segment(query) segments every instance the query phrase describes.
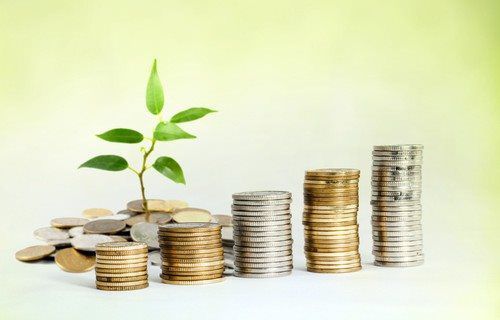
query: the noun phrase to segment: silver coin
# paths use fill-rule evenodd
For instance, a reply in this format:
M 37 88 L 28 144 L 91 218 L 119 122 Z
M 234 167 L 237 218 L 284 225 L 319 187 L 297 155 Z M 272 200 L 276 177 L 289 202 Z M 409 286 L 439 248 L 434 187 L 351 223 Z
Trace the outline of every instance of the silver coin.
M 386 247 L 378 246 L 373 246 L 373 250 L 377 251 L 386 252 L 399 252 L 418 251 L 422 251 L 423 249 L 423 245 L 417 245 L 417 246 L 397 247 L 390 247 L 384 246 Z
M 401 179 L 408 178 L 421 178 L 422 176 L 422 171 L 415 170 L 413 171 L 404 170 L 394 171 L 386 171 L 379 170 L 375 171 L 372 171 L 371 175 L 372 179 L 372 180 L 379 179 L 396 179 L 403 178 Z
M 131 216 L 130 214 L 122 213 L 118 213 L 108 216 L 98 217 L 92 220 L 101 220 L 105 219 L 118 220 L 125 220 L 130 218 Z
M 397 247 L 414 246 L 419 245 L 423 245 L 423 241 L 399 241 L 395 242 L 379 241 L 373 241 L 373 245 L 376 246 L 380 246 Z
M 68 232 L 69 236 L 72 237 L 76 237 L 84 234 L 84 231 L 82 226 L 78 226 L 80 227 L 74 227 L 69 229 Z
M 419 175 L 395 175 L 387 176 L 373 175 L 372 173 L 371 181 L 374 182 L 422 182 L 422 177 L 419 173 Z
M 421 214 L 415 214 L 417 215 L 412 215 L 401 217 L 388 217 L 372 215 L 372 221 L 385 222 L 395 222 L 414 221 L 421 221 L 422 217 Z
M 232 240 L 233 234 L 233 227 L 222 227 L 221 230 L 221 234 L 222 240 Z
M 276 273 L 290 271 L 292 270 L 293 266 L 289 266 L 270 268 L 248 268 L 236 267 L 234 272 L 243 273 L 261 274 L 268 273 Z
M 411 236 L 405 237 L 407 236 L 401 237 L 386 237 L 372 236 L 372 240 L 374 241 L 383 242 L 405 242 L 418 241 L 422 241 L 423 239 L 422 235 L 418 236 Z M 374 248 L 378 246 L 373 246 Z
M 158 249 L 160 248 L 158 240 L 158 228 L 159 228 L 157 224 L 144 222 L 139 222 L 141 223 L 134 224 L 130 230 L 130 234 L 133 240 L 137 242 L 142 242 L 147 244 L 149 248 L 154 249 Z
M 283 205 L 288 205 L 292 203 L 292 198 L 287 198 L 289 199 L 269 200 L 233 200 L 233 204 L 235 205 L 252 206 L 260 206 L 267 205 L 265 206 L 272 205 L 270 206 Z
M 397 162 L 406 161 L 422 161 L 424 157 L 420 154 L 421 155 L 372 155 L 372 160 L 377 161 L 393 161 Z
M 372 155 L 375 156 L 422 156 L 423 152 L 422 150 L 394 150 L 390 151 L 388 150 L 386 151 L 372 151 Z
M 262 247 L 273 248 L 286 246 L 291 245 L 292 245 L 293 241 L 294 240 L 288 240 L 269 242 L 257 242 L 241 241 L 235 240 L 235 245 L 234 247 L 237 251 L 236 247 L 253 247 L 251 248 Z
M 286 251 L 281 251 L 261 252 L 238 252 L 237 255 L 238 259 L 250 258 L 261 259 L 274 258 L 286 256 L 291 256 L 292 254 L 292 250 L 284 250 Z M 236 259 L 236 255 L 237 254 L 233 255 L 233 259 Z
M 391 262 L 375 261 L 374 264 L 375 266 L 388 267 L 410 267 L 423 265 L 424 261 L 425 260 L 418 260 L 420 261 L 404 262 Z
M 386 257 L 376 256 L 375 259 L 376 261 L 389 262 L 408 262 L 419 261 L 424 259 L 424 254 L 422 254 L 417 256 L 401 257 Z
M 277 221 L 288 221 L 291 219 L 291 215 L 278 215 L 276 216 L 255 217 L 244 217 L 234 216 L 233 219 L 234 224 L 238 225 L 237 224 L 242 221 L 245 222 L 265 222 L 270 221 L 268 222 Z
M 409 201 L 411 200 L 395 201 L 373 201 L 375 200 L 370 201 L 370 204 L 375 207 L 407 207 L 420 206 L 421 203 L 420 198 L 419 200 L 415 200 Z
M 253 211 L 251 212 L 258 211 L 274 211 L 285 210 L 289 210 L 290 206 L 288 205 L 278 205 L 254 206 L 234 205 L 232 205 L 231 208 L 236 211 Z
M 280 231 L 291 230 L 292 227 L 290 222 L 290 224 L 271 226 L 237 226 L 233 227 L 234 232 L 269 232 Z
M 246 252 L 262 253 L 273 252 L 288 251 L 292 250 L 292 246 L 291 244 L 289 245 L 280 246 L 264 247 L 256 247 L 242 246 L 236 245 L 232 248 L 234 248 L 235 256 L 237 256 L 241 252 L 248 253 Z
M 418 257 L 422 255 L 424 255 L 423 254 L 422 250 L 410 251 L 384 251 L 386 250 L 381 251 L 373 250 L 372 253 L 376 258 L 377 259 L 379 259 L 379 257 L 396 258 L 403 258 Z
M 283 220 L 281 221 L 262 221 L 258 222 L 248 221 L 234 221 L 234 226 L 237 227 L 241 226 L 256 227 L 268 227 L 289 225 L 291 220 Z
M 272 211 L 242 211 L 232 210 L 233 217 L 247 217 L 245 216 L 252 217 L 260 217 L 282 215 L 287 215 L 291 213 L 290 209 L 286 210 Z
M 235 243 L 242 242 L 274 242 L 279 241 L 292 240 L 292 235 L 278 236 L 271 237 L 273 236 L 265 237 L 254 237 L 242 236 L 238 236 L 234 236 Z
M 421 205 L 413 205 L 411 206 L 398 206 L 394 207 L 386 206 L 372 206 L 374 211 L 379 211 L 386 212 L 384 211 L 393 212 L 398 212 L 417 211 L 421 211 L 422 208 Z
M 380 231 L 397 232 L 416 231 L 420 231 L 422 230 L 422 226 L 420 225 L 414 225 L 416 226 L 400 227 L 394 227 L 376 226 L 372 226 L 372 231 Z
M 232 217 L 231 215 L 219 214 L 215 214 L 211 216 L 216 220 L 215 222 L 219 224 L 223 227 L 232 227 Z
M 51 245 L 57 248 L 71 247 L 71 241 L 68 237 L 68 239 L 50 240 L 46 241 L 47 245 Z
M 422 170 L 422 166 L 420 165 L 408 165 L 404 166 L 398 165 L 384 165 L 384 166 L 379 164 L 375 165 L 375 163 L 372 167 L 372 173 L 375 172 L 379 171 L 388 172 L 410 172 L 414 171 L 421 172 Z
M 67 239 L 70 237 L 68 232 L 65 230 L 60 229 L 53 227 L 45 227 L 34 230 L 34 235 L 37 239 L 45 241 L 52 240 L 60 240 Z
M 224 267 L 227 268 L 231 269 L 235 269 L 234 260 L 230 259 L 224 259 Z
M 371 198 L 371 204 L 384 203 L 391 202 L 398 203 L 406 201 L 415 202 L 416 202 L 420 203 L 421 199 L 421 195 L 415 196 L 376 196 L 372 195 Z
M 420 218 L 419 220 L 403 221 L 396 221 L 398 222 L 392 221 L 376 221 L 372 220 L 371 222 L 372 226 L 377 227 L 390 227 L 388 228 L 397 227 L 408 227 L 408 228 L 417 226 L 421 226 L 421 223 Z
M 413 196 L 418 197 L 422 195 L 421 191 L 414 190 L 406 191 L 373 191 L 373 189 L 371 195 L 374 196 L 387 196 L 389 197 L 398 196 L 402 197 L 407 196 Z
M 397 145 L 374 145 L 373 148 L 374 151 L 390 151 L 415 150 L 423 150 L 423 145 L 419 144 L 399 144 Z
M 422 236 L 423 233 L 422 230 L 419 230 L 415 231 L 400 232 L 382 231 L 372 231 L 372 233 L 374 236 L 385 237 L 400 237 L 405 236 L 403 237 L 414 236 Z
M 292 234 L 291 229 L 287 229 L 289 230 L 270 231 L 266 232 L 251 232 L 245 231 L 241 232 L 237 230 L 233 231 L 233 235 L 236 236 L 258 237 L 266 237 L 285 236 L 290 235 Z
M 232 198 L 236 200 L 246 200 L 250 201 L 255 200 L 272 200 L 287 199 L 292 197 L 291 193 L 286 191 L 252 191 L 248 192 L 244 192 L 236 193 L 232 195 Z
M 373 186 L 380 187 L 387 187 L 408 188 L 421 188 L 422 184 L 421 180 L 418 180 L 414 181 L 371 181 L 371 185 Z
M 287 261 L 274 262 L 264 263 L 254 263 L 244 262 L 237 260 L 234 261 L 235 269 L 241 269 L 239 270 L 251 268 L 252 269 L 265 269 L 274 268 L 289 267 L 291 268 L 293 264 L 291 260 Z
M 151 264 L 155 266 L 161 266 L 162 262 L 161 255 L 160 251 L 153 251 L 148 253 L 148 257 Z
M 418 210 L 414 211 L 372 211 L 372 216 L 389 217 L 405 217 L 409 216 L 420 215 L 421 217 L 422 213 L 421 210 Z
M 108 236 L 99 234 L 84 234 L 71 239 L 71 245 L 76 249 L 84 251 L 95 251 L 95 246 L 102 243 L 113 242 L 112 238 Z
M 243 273 L 236 271 L 232 274 L 237 277 L 248 278 L 269 278 L 286 276 L 290 275 L 292 273 L 291 269 L 290 271 L 278 272 L 260 274 L 250 273 Z

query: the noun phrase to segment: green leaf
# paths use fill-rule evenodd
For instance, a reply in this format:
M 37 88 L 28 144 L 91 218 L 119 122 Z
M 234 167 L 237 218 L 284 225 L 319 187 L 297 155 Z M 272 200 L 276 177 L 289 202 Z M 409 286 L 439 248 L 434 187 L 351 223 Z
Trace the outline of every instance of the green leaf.
M 113 129 L 96 136 L 102 139 L 110 142 L 125 143 L 138 143 L 142 141 L 144 137 L 141 133 L 131 129 L 121 128 L 116 128 L 118 129 Z
M 182 169 L 178 163 L 173 159 L 169 157 L 160 157 L 154 162 L 153 166 L 157 171 L 166 177 L 177 183 L 185 184 L 185 180 Z
M 148 109 L 151 113 L 155 115 L 159 114 L 162 110 L 164 103 L 164 97 L 163 90 L 157 71 L 157 63 L 155 58 L 152 68 L 149 80 L 148 80 L 146 96 L 146 104 Z
M 207 108 L 192 108 L 185 110 L 178 113 L 173 116 L 170 121 L 173 123 L 179 123 L 191 121 L 199 119 L 210 113 L 217 112 L 216 110 L 212 110 Z
M 80 165 L 79 168 L 91 168 L 109 171 L 120 171 L 124 170 L 128 168 L 128 164 L 126 160 L 122 157 L 114 155 L 101 155 L 93 158 Z
M 192 139 L 197 137 L 188 133 L 183 130 L 175 124 L 170 122 L 160 122 L 155 129 L 154 134 L 154 139 L 161 141 L 168 141 L 180 139 Z

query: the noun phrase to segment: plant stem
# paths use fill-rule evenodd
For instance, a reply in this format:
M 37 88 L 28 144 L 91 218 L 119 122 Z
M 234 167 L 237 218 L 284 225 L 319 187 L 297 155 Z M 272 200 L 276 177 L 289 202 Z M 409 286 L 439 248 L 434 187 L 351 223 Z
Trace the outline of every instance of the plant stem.
M 146 216 L 146 221 L 149 221 L 150 215 L 150 213 L 145 193 L 144 179 L 143 179 L 145 171 L 149 168 L 147 165 L 147 160 L 149 156 L 154 150 L 154 149 L 156 141 L 154 138 L 151 141 L 151 145 L 149 149 L 144 153 L 143 158 L 141 170 L 138 173 L 139 180 L 140 184 L 142 200 L 142 206 L 145 212 Z

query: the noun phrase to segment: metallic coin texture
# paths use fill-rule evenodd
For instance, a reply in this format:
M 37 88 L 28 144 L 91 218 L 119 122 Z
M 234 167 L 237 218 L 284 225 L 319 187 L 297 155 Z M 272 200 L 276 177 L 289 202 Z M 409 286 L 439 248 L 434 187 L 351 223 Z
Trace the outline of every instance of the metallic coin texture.
M 212 218 L 211 214 L 208 210 L 196 208 L 191 208 L 187 208 L 177 209 L 172 213 L 172 218 L 175 222 L 179 223 L 202 222 L 210 222 Z
M 76 249 L 83 251 L 95 251 L 96 245 L 103 243 L 111 242 L 114 240 L 110 237 L 105 235 L 95 234 L 84 234 L 71 239 L 71 245 Z
M 85 209 L 82 213 L 82 214 L 85 218 L 92 219 L 98 218 L 100 217 L 109 216 L 113 214 L 114 213 L 110 210 L 102 208 L 88 208 L 90 209 Z
M 83 227 L 85 233 L 94 234 L 114 234 L 119 232 L 126 228 L 126 223 L 122 221 L 109 219 L 104 219 L 100 220 L 96 220 L 86 223 Z
M 67 231 L 52 227 L 43 227 L 45 228 L 40 228 L 35 230 L 34 233 L 35 238 L 36 238 L 43 241 L 68 239 L 70 237 L 68 232 Z
M 51 255 L 56 251 L 56 247 L 52 245 L 34 245 L 36 246 L 31 246 L 23 249 L 15 253 L 15 257 L 17 260 L 25 262 L 34 261 L 40 260 Z
M 86 224 L 90 220 L 83 218 L 66 217 L 62 218 L 55 218 L 50 221 L 51 226 L 54 227 L 58 228 L 67 229 L 74 227 L 82 226 Z
M 147 244 L 150 249 L 159 249 L 158 236 L 158 225 L 153 223 L 141 222 L 133 225 L 130 231 L 130 234 L 133 240 L 137 242 L 142 242 Z
M 73 248 L 67 248 L 58 251 L 55 256 L 55 261 L 58 266 L 63 270 L 67 272 L 80 273 L 89 271 L 93 269 L 95 265 L 95 256 L 91 255 L 84 254 L 80 252 Z

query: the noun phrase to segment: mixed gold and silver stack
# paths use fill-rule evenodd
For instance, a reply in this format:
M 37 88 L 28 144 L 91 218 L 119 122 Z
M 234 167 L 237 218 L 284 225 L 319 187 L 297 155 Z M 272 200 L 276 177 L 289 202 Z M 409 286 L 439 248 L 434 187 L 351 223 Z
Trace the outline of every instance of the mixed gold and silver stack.
M 233 202 L 232 209 L 233 221 L 234 255 L 235 276 L 250 278 L 268 278 L 289 275 L 293 269 L 292 250 L 291 217 L 290 205 L 292 201 L 291 192 L 281 191 L 256 191 L 232 194 Z
M 358 186 L 360 171 L 356 169 L 318 169 L 306 171 L 304 185 L 304 205 L 303 220 L 305 239 L 305 254 L 307 262 L 307 270 L 311 272 L 328 273 L 342 273 L 358 271 L 361 269 L 357 216 L 358 206 Z
M 160 275 L 163 283 L 182 285 L 190 285 L 214 283 L 223 281 L 224 261 L 224 254 L 221 237 L 221 225 L 216 223 L 180 223 L 178 224 L 168 224 L 159 226 L 158 235 L 162 261 L 162 272 Z
M 372 216 L 373 254 L 375 258 L 375 265 L 390 267 L 405 267 L 421 265 L 424 261 L 421 218 L 422 164 L 423 145 L 382 145 L 373 147 L 372 190 L 371 202 L 373 211 Z
M 148 257 L 148 249 L 146 244 L 134 242 L 110 242 L 96 245 L 96 263 L 95 267 L 96 277 L 96 287 L 101 290 L 116 291 L 134 290 L 148 287 L 148 273 L 147 269 Z

